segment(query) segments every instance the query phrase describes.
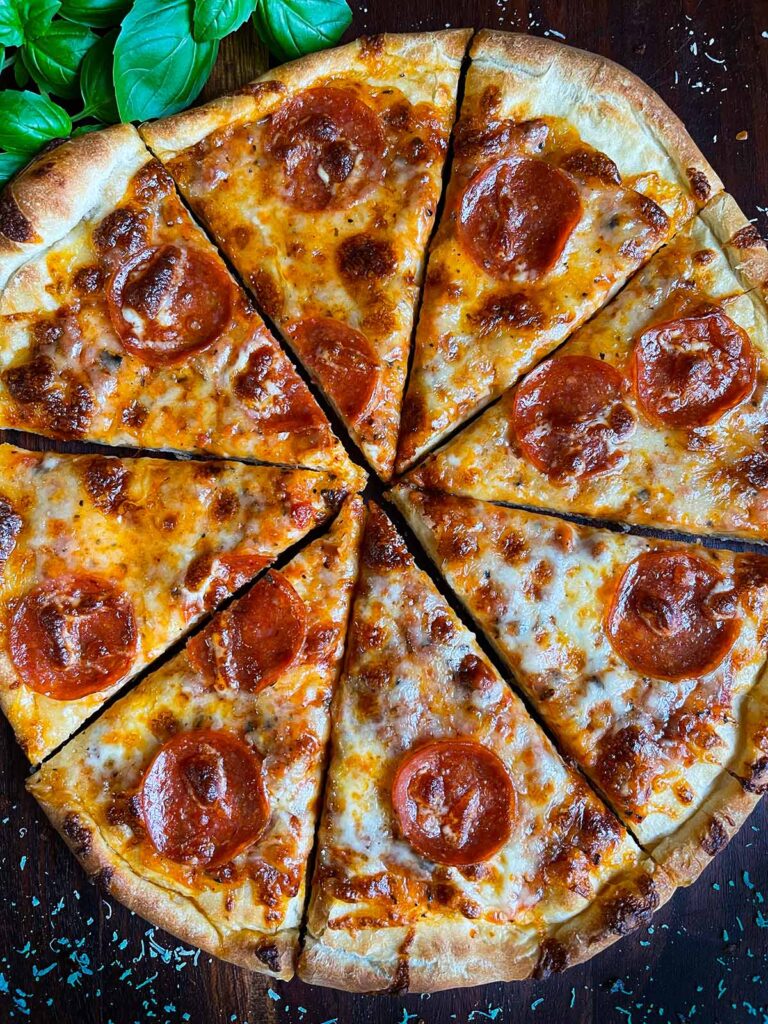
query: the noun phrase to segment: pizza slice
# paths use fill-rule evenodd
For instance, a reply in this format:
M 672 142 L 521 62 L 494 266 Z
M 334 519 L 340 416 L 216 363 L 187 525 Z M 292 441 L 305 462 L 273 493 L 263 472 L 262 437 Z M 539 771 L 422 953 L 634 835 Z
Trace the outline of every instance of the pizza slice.
M 370 507 L 362 547 L 360 579 L 353 608 L 347 662 L 333 705 L 333 748 L 317 850 L 306 937 L 298 972 L 305 981 L 356 991 L 425 991 L 547 974 L 588 957 L 646 920 L 671 892 L 671 884 L 575 771 L 566 765 L 424 573 L 417 569 L 402 539 L 379 509 Z
M 416 491 L 401 486 L 392 495 L 442 574 L 502 656 L 520 686 L 560 746 L 591 779 L 641 843 L 678 884 L 690 884 L 740 827 L 768 784 L 768 744 L 763 713 L 768 702 L 765 643 L 768 632 L 768 558 L 581 527 L 559 519 L 496 506 L 470 499 Z
M 658 527 L 763 539 L 768 535 L 768 317 L 765 284 L 768 279 L 768 251 L 731 197 L 721 194 L 634 277 L 611 304 L 436 455 L 415 470 L 411 479 L 422 487 Z
M 456 127 L 452 171 L 440 226 L 430 250 L 425 291 L 414 348 L 414 361 L 404 406 L 397 465 L 398 473 L 502 392 L 589 317 L 722 186 L 678 119 L 643 82 L 610 61 L 546 39 L 483 30 L 474 37 L 460 119 Z
M 243 596 L 188 642 L 187 648 L 105 712 L 29 780 L 28 787 L 81 862 L 107 892 L 155 924 L 217 956 L 279 978 L 292 976 L 304 903 L 307 862 L 314 838 L 315 820 L 329 728 L 329 703 L 342 658 L 351 595 L 357 572 L 358 544 L 363 512 L 360 498 L 348 499 L 331 530 L 299 553 L 281 571 L 270 570 Z
M 388 479 L 393 466 L 414 314 L 426 247 L 441 190 L 441 175 L 454 114 L 459 73 L 470 32 L 457 30 L 422 34 L 375 36 L 277 68 L 233 95 L 141 128 L 145 140 L 168 168 L 194 211 L 204 222 L 333 406 L 377 472 Z
M 0 193 L 0 426 L 32 431 L 56 438 L 198 452 L 343 472 L 359 483 L 364 477 L 348 458 L 319 407 L 210 242 L 185 209 L 166 170 L 152 156 L 132 126 L 122 125 L 69 140 L 38 158 Z
M 60 744 L 129 679 L 183 635 L 201 617 L 331 514 L 345 495 L 344 485 L 334 476 L 308 470 L 290 470 L 214 461 L 196 462 L 32 452 L 0 444 L 0 703 L 30 761 L 38 762 Z

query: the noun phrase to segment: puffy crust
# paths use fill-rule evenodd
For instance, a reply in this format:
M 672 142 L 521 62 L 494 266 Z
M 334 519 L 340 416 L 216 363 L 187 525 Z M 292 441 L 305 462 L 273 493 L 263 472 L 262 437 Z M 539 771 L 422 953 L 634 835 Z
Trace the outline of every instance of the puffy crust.
M 740 781 L 723 772 L 717 787 L 709 797 L 680 828 L 657 844 L 650 852 L 653 857 L 679 886 L 687 886 L 694 882 L 707 865 L 724 849 L 746 820 L 760 799 L 760 794 L 747 791 Z
M 45 769 L 27 780 L 27 789 L 40 803 L 49 819 L 92 879 L 108 893 L 153 924 L 170 932 L 180 939 L 230 962 L 285 980 L 293 976 L 299 934 L 296 929 L 286 929 L 273 934 L 243 930 L 227 933 L 198 908 L 190 898 L 139 876 L 108 844 L 95 821 L 58 782 L 56 770 Z
M 709 202 L 700 212 L 700 216 L 721 244 L 733 269 L 740 277 L 745 289 L 754 289 L 760 293 L 762 301 L 766 302 L 766 291 L 768 287 L 768 250 L 754 225 L 750 222 L 738 206 L 733 197 L 726 193 L 722 193 Z
M 532 940 L 530 944 L 511 943 L 503 926 L 475 925 L 470 935 L 465 924 L 417 925 L 413 928 L 363 929 L 356 933 L 336 932 L 326 927 L 318 938 L 308 934 L 296 971 L 305 982 L 359 992 L 422 992 L 546 976 L 563 970 L 592 957 L 615 941 L 649 922 L 654 912 L 668 900 L 676 887 L 666 874 L 648 858 L 622 878 L 604 888 L 588 906 L 541 941 Z
M 84 218 L 93 216 L 97 210 L 111 210 L 123 194 L 130 179 L 151 157 L 135 128 L 128 123 L 73 138 L 38 156 L 0 192 L 0 288 L 4 288 L 14 271 L 31 257 L 64 237 Z
M 321 78 L 346 72 L 355 65 L 365 65 L 374 75 L 377 62 L 389 56 L 406 60 L 421 68 L 439 63 L 460 64 L 473 31 L 468 29 L 453 29 L 440 32 L 383 35 L 361 38 L 344 46 L 314 53 L 270 71 L 234 94 L 222 97 L 207 104 L 140 127 L 143 138 L 161 160 L 167 161 L 219 128 L 257 121 L 271 113 L 282 100 L 284 93 L 309 87 Z
M 641 120 L 640 128 L 651 133 L 676 166 L 682 181 L 687 182 L 692 194 L 700 207 L 723 189 L 722 182 L 694 142 L 681 121 L 648 85 L 625 68 L 604 57 L 547 39 L 528 35 L 485 30 L 475 34 L 469 55 L 476 63 L 494 63 L 534 78 L 554 74 L 557 86 L 566 89 L 575 87 L 604 100 L 609 99 L 631 121 Z

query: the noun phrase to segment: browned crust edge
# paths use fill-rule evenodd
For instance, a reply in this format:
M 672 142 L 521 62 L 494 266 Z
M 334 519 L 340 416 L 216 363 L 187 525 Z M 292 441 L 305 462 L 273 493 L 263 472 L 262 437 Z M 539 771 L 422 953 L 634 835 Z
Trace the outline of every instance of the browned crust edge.
M 255 931 L 239 931 L 226 937 L 195 904 L 193 900 L 141 877 L 110 847 L 96 823 L 71 794 L 57 784 L 55 769 L 44 768 L 27 780 L 26 787 L 41 805 L 50 821 L 88 874 L 108 895 L 113 896 L 152 924 L 169 932 L 181 940 L 227 961 L 282 980 L 289 980 L 293 975 L 298 942 L 298 929 L 287 929 L 271 934 Z
M 746 290 L 758 290 L 765 304 L 768 287 L 768 250 L 756 227 L 748 219 L 730 194 L 722 193 L 714 198 L 700 211 L 699 216 L 720 243 L 733 270 L 738 275 Z
M 687 181 L 699 207 L 723 190 L 723 184 L 690 135 L 682 122 L 654 90 L 629 70 L 604 57 L 547 38 L 483 29 L 474 36 L 469 54 L 475 62 L 491 61 L 537 78 L 546 73 L 554 66 L 562 78 L 602 97 L 611 96 L 622 98 L 641 114 L 662 146 L 677 166 L 682 180 Z
M 438 64 L 460 65 L 473 33 L 472 29 L 451 29 L 438 32 L 381 35 L 361 38 L 338 48 L 317 52 L 269 71 L 236 93 L 223 96 L 204 105 L 155 122 L 144 123 L 138 128 L 147 145 L 164 161 L 171 160 L 178 153 L 196 144 L 218 128 L 258 120 L 268 114 L 280 103 L 285 91 L 307 88 L 320 78 L 342 73 L 361 63 L 375 71 L 376 62 L 383 57 L 399 57 L 421 67 Z
M 88 133 L 65 141 L 50 151 L 41 153 L 0 192 L 0 289 L 4 288 L 9 278 L 18 267 L 33 255 L 61 239 L 82 220 L 103 204 L 109 187 L 122 180 L 126 181 L 152 157 L 135 128 L 129 124 L 121 124 L 98 132 Z

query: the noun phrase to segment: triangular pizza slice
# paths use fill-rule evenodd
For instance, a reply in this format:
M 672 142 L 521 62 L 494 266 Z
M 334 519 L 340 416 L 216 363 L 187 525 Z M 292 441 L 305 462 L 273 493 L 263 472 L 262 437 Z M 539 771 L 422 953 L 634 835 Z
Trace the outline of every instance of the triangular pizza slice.
M 474 38 L 460 119 L 456 127 L 452 171 L 440 226 L 430 251 L 424 298 L 414 347 L 414 363 L 404 404 L 397 472 L 402 472 L 428 449 L 506 389 L 596 311 L 722 185 L 677 118 L 643 82 L 610 61 L 546 39 L 483 30 Z
M 410 479 L 427 488 L 652 526 L 763 539 L 768 535 L 768 379 L 768 251 L 730 196 L 718 196 L 631 280 L 613 302 L 449 444 L 414 471 Z
M 37 763 L 61 743 L 114 692 L 188 630 L 193 623 L 331 514 L 345 495 L 344 485 L 334 476 L 317 472 L 213 461 L 197 462 L 32 452 L 0 444 L 0 703 L 29 759 Z
M 233 95 L 141 128 L 143 136 L 174 177 L 193 210 L 206 225 L 330 401 L 378 473 L 386 479 L 392 473 L 414 313 L 426 247 L 441 190 L 442 170 L 454 116 L 459 73 L 470 32 L 456 31 L 372 37 L 277 68 Z
M 70 140 L 38 158 L 0 193 L 0 426 L 27 430 L 58 438 L 211 454 L 358 474 L 319 407 L 214 248 L 183 205 L 166 170 L 151 155 L 133 126 L 122 125 Z
M 642 844 L 679 884 L 689 884 L 743 823 L 768 781 L 768 745 L 757 712 L 768 696 L 765 643 L 768 627 L 768 557 L 614 533 L 477 501 L 400 487 L 392 494 L 442 574 L 503 657 L 514 677 L 559 744 L 602 792 Z
M 360 579 L 353 609 L 346 665 L 334 702 L 332 754 L 318 844 L 305 944 L 298 971 L 303 980 L 354 991 L 422 991 L 549 974 L 587 957 L 644 922 L 672 890 L 667 877 L 641 850 L 580 776 L 563 761 L 428 578 L 415 565 L 402 539 L 381 511 L 371 507 L 363 540 Z
M 350 600 L 357 572 L 358 544 L 363 512 L 361 499 L 349 498 L 331 530 L 299 553 L 280 571 L 271 571 L 187 644 L 187 648 L 114 705 L 34 775 L 27 785 L 86 869 L 113 896 L 160 927 L 220 957 L 281 978 L 292 976 L 304 903 L 307 862 L 314 838 L 315 820 L 329 728 L 329 705 L 342 658 Z

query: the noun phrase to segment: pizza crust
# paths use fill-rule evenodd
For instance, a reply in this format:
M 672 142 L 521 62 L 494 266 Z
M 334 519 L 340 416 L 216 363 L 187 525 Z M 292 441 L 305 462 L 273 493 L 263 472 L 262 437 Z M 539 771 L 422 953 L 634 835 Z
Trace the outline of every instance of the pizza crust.
M 179 939 L 227 961 L 286 980 L 293 976 L 293 966 L 298 943 L 298 929 L 286 929 L 272 934 L 248 930 L 227 930 L 215 924 L 190 898 L 138 875 L 107 842 L 94 820 L 66 790 L 56 785 L 56 776 L 46 783 L 38 773 L 27 780 L 27 789 L 41 805 L 52 824 L 60 834 L 88 874 L 104 891 L 156 926 L 169 931 Z
M 754 289 L 758 293 L 760 301 L 765 305 L 768 285 L 768 250 L 758 231 L 741 210 L 732 196 L 723 192 L 708 203 L 699 213 L 701 220 L 706 224 L 722 247 L 734 272 L 739 276 L 746 290 Z
M 529 92 L 535 92 L 540 105 L 543 97 L 552 96 L 554 105 L 567 108 L 581 94 L 599 98 L 599 111 L 604 130 L 620 149 L 625 138 L 627 151 L 631 152 L 637 137 L 650 135 L 672 161 L 682 182 L 686 183 L 700 206 L 724 188 L 722 182 L 694 142 L 682 122 L 647 84 L 628 70 L 606 58 L 541 37 L 487 30 L 482 30 L 474 37 L 470 52 L 473 61 L 480 64 L 497 63 L 501 68 L 514 70 L 521 79 L 516 85 L 525 95 L 526 87 L 523 75 L 530 78 Z
M 109 212 L 117 205 L 132 177 L 152 156 L 131 124 L 122 124 L 97 132 L 89 133 L 73 138 L 38 156 L 0 193 L 0 289 L 5 288 L 11 276 L 23 263 L 61 239 L 84 219 L 99 218 L 99 211 Z
M 473 30 L 453 29 L 439 32 L 402 34 L 388 34 L 360 39 L 332 50 L 319 51 L 271 70 L 234 94 L 223 96 L 204 105 L 155 122 L 148 122 L 140 126 L 141 135 L 158 158 L 167 163 L 183 150 L 195 145 L 217 129 L 258 121 L 273 112 L 288 91 L 297 91 L 314 85 L 318 79 L 347 72 L 356 64 L 368 65 L 371 73 L 375 75 L 376 60 L 383 57 L 406 59 L 420 68 L 447 61 L 458 64 L 462 61 Z

